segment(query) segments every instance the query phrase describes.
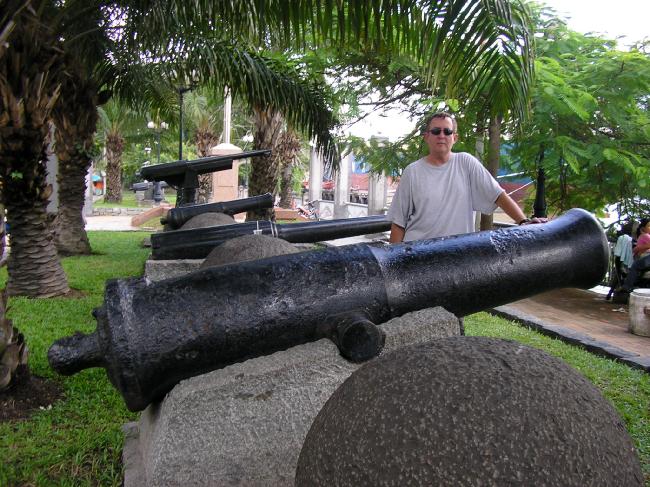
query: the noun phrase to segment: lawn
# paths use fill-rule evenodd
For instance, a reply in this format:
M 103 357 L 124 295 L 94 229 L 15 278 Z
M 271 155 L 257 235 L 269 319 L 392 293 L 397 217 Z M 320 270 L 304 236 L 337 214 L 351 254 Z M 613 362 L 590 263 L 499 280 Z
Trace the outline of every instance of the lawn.
M 102 303 L 105 280 L 112 278 L 141 275 L 148 250 L 140 247 L 145 232 L 89 232 L 94 255 L 64 259 L 63 264 L 72 287 L 85 293 L 85 297 L 74 299 L 31 300 L 18 298 L 11 299 L 9 315 L 26 338 L 31 351 L 30 364 L 33 373 L 60 381 L 65 391 L 64 399 L 34 414 L 30 419 L 0 424 L 0 485 L 73 486 L 119 486 L 122 479 L 121 451 L 123 443 L 122 425 L 138 417 L 125 408 L 121 397 L 109 383 L 102 369 L 87 370 L 71 377 L 61 377 L 50 371 L 46 358 L 47 349 L 54 340 L 78 330 L 90 332 L 96 327 L 90 311 Z M 542 349 L 568 362 L 593 382 L 614 405 L 623 418 L 639 452 L 646 477 L 646 485 L 650 486 L 650 375 L 561 342 L 483 312 L 466 318 L 465 325 L 467 334 L 493 336 L 511 339 Z M 3 269 L 0 273 L 0 285 L 4 286 L 7 272 Z
M 137 203 L 135 192 L 126 189 L 122 191 L 122 201 L 119 203 L 106 203 L 103 198 L 93 202 L 93 207 L 104 208 L 134 208 L 143 207 Z M 175 205 L 176 197 L 176 193 L 172 188 L 167 188 L 165 196 L 165 201 L 171 205 Z

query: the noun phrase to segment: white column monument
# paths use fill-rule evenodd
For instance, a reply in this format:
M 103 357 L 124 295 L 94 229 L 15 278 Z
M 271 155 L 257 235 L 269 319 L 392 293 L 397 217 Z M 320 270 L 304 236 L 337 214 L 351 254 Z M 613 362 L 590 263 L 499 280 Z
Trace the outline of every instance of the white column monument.
M 323 162 L 322 155 L 316 150 L 315 146 L 312 146 L 310 161 L 309 193 L 309 200 L 313 202 L 320 201 L 322 197 Z
M 334 219 L 347 218 L 350 216 L 347 208 L 349 201 L 349 185 L 352 154 L 348 152 L 341 160 L 336 175 L 336 181 L 334 193 Z
M 386 176 L 382 173 L 381 174 L 369 173 L 369 180 L 368 205 L 368 216 L 384 214 L 386 210 L 387 190 L 388 185 Z

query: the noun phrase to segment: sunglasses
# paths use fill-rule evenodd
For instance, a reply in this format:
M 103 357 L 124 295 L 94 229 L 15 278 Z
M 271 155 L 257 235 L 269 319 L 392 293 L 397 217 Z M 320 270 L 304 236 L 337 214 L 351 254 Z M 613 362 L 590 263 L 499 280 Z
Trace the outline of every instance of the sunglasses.
M 454 133 L 453 129 L 436 127 L 425 131 L 425 133 L 429 133 L 433 135 L 440 135 L 443 131 L 445 136 L 449 136 L 453 134 Z

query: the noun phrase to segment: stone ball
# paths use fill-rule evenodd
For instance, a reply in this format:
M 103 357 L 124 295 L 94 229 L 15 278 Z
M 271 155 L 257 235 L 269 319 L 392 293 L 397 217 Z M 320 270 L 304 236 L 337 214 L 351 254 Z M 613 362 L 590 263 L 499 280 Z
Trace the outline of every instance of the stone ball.
M 296 486 L 396 486 L 407 485 L 430 486 L 643 486 L 643 480 L 639 460 L 622 420 L 596 387 L 567 364 L 541 351 L 515 342 L 481 337 L 451 337 L 403 349 L 373 360 L 356 371 L 335 391 L 314 420 L 301 450 L 296 475 Z
M 210 212 L 208 213 L 204 213 L 193 217 L 183 224 L 180 229 L 185 230 L 208 227 L 235 224 L 236 222 L 232 216 L 222 213 Z
M 255 260 L 281 255 L 296 253 L 300 251 L 291 244 L 284 240 L 266 235 L 256 235 L 246 235 L 228 240 L 213 249 L 201 265 L 200 269 L 246 261 Z

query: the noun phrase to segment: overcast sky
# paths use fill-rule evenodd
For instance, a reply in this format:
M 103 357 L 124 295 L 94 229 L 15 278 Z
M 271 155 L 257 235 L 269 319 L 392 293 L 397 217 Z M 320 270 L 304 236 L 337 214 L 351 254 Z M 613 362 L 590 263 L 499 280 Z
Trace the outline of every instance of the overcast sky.
M 581 33 L 594 32 L 612 38 L 620 36 L 626 37 L 618 42 L 623 46 L 631 44 L 650 36 L 650 0 L 544 0 L 543 3 L 555 9 L 561 17 L 568 18 L 568 25 L 571 29 Z
M 584 33 L 591 32 L 597 33 L 609 38 L 626 36 L 618 41 L 621 48 L 650 36 L 650 0 L 544 0 L 543 3 L 553 8 L 562 17 L 567 19 L 568 26 L 573 30 Z M 350 131 L 355 135 L 368 138 L 372 135 L 381 135 L 386 136 L 393 141 L 412 130 L 414 123 L 409 122 L 405 117 L 397 112 L 387 112 L 387 116 L 383 117 L 373 114 L 364 121 L 353 126 Z

